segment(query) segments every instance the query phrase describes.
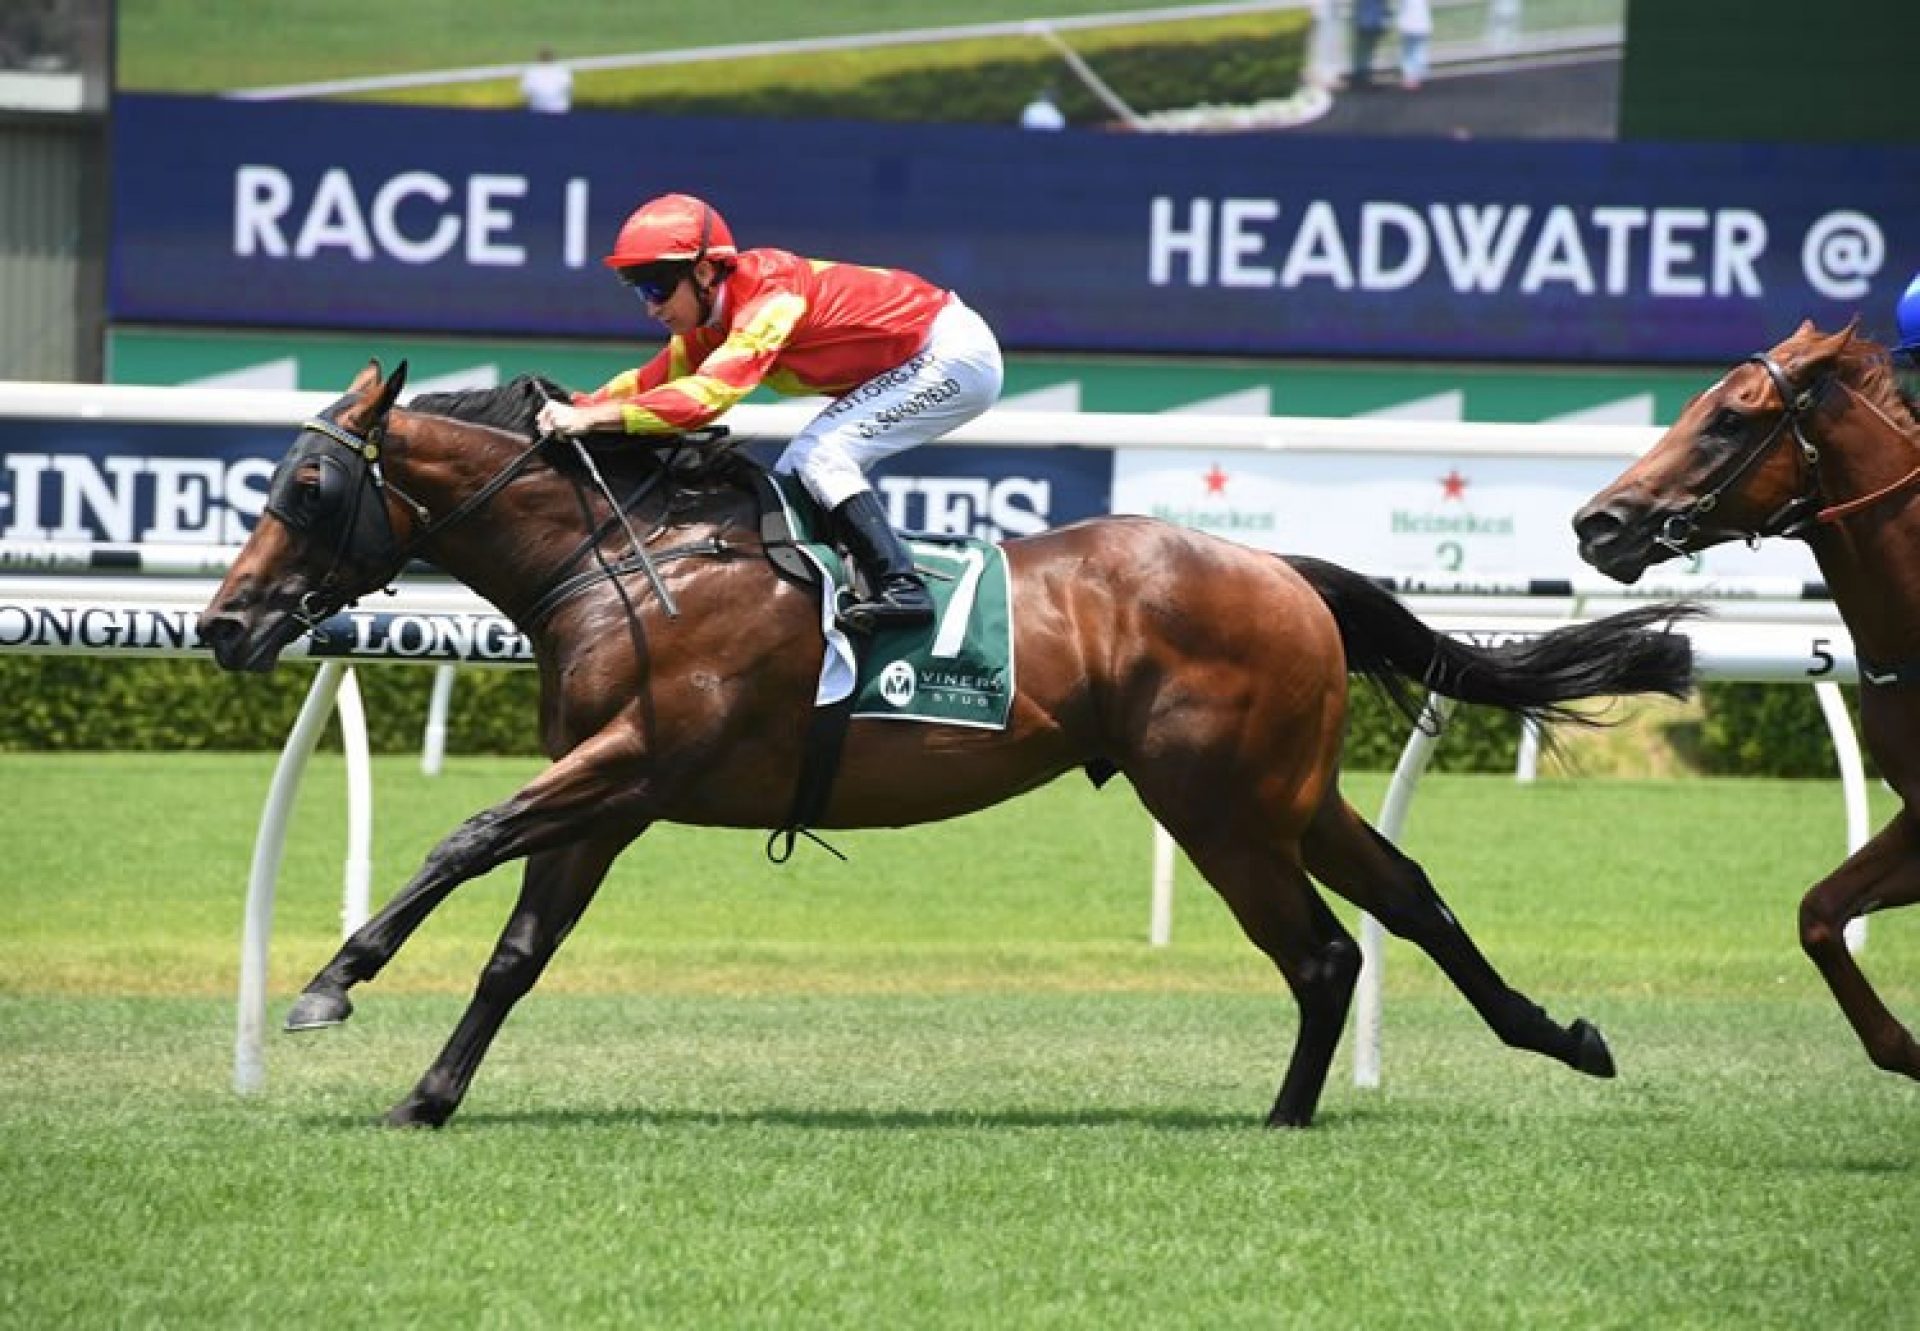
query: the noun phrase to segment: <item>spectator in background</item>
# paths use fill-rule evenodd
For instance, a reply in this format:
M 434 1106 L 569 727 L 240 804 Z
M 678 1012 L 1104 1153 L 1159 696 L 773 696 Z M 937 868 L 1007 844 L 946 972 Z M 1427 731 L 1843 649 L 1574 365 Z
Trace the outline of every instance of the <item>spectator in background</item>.
M 1053 89 L 1043 86 L 1021 112 L 1020 125 L 1025 129 L 1051 131 L 1065 129 L 1067 121 L 1054 99 Z
M 1388 27 L 1388 0 L 1354 0 L 1353 17 L 1353 44 L 1351 72 L 1348 82 L 1353 89 L 1363 89 L 1371 86 L 1373 65 L 1377 48 Z
M 573 87 L 573 76 L 570 67 L 557 61 L 551 48 L 542 48 L 535 63 L 525 68 L 520 81 L 520 90 L 526 110 L 542 113 L 565 113 L 570 110 Z
M 1397 20 L 1402 86 L 1406 91 L 1419 90 L 1428 72 L 1429 44 L 1432 31 L 1432 17 L 1430 0 L 1399 0 Z

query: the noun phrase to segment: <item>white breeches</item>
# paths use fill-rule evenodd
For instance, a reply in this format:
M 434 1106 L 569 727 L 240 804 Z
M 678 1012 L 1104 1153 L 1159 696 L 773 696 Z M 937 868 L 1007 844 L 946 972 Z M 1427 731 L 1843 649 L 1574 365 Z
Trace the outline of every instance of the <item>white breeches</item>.
M 985 322 L 955 296 L 934 320 L 926 345 L 906 362 L 851 389 L 833 401 L 793 439 L 774 465 L 777 473 L 797 474 L 810 493 L 829 511 L 869 486 L 864 473 L 876 461 L 942 436 L 984 412 L 998 399 L 1003 380 L 1003 361 L 997 341 Z

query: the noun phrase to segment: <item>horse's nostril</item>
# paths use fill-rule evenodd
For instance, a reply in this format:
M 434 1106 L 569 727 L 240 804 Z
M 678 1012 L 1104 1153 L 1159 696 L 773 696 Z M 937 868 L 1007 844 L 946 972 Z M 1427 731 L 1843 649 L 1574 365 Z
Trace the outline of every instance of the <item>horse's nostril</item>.
M 1616 515 L 1604 509 L 1586 509 L 1577 514 L 1573 523 L 1574 532 L 1582 542 L 1589 543 L 1603 540 L 1619 531 L 1623 524 Z
M 200 639 L 210 646 L 217 646 L 237 638 L 243 631 L 243 626 L 237 617 L 226 613 L 214 613 L 202 617 L 196 627 Z

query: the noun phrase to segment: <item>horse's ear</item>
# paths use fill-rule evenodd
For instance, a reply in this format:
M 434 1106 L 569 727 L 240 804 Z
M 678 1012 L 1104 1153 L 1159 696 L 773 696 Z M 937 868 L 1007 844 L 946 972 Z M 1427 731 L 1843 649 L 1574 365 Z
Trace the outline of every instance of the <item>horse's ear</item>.
M 392 376 L 386 380 L 374 408 L 376 416 L 384 416 L 394 405 L 404 387 L 408 375 L 409 363 L 404 359 L 397 364 Z
M 382 375 L 380 364 L 377 358 L 372 358 L 355 377 L 348 387 L 348 392 L 357 396 L 365 392 L 379 383 Z
M 1804 353 L 1794 361 L 1793 367 L 1805 381 L 1809 382 L 1830 371 L 1836 361 L 1843 356 L 1854 339 L 1859 322 L 1857 317 L 1839 332 L 1822 337 L 1813 329 L 1813 340 Z M 1812 330 L 1812 324 L 1803 325 L 1803 331 Z

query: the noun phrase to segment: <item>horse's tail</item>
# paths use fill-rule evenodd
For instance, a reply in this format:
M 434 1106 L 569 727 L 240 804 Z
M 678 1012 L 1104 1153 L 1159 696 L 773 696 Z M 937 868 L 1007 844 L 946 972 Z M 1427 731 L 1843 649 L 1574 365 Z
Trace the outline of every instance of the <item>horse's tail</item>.
M 1337 565 L 1309 557 L 1285 556 L 1285 561 L 1308 582 L 1335 615 L 1351 672 L 1373 680 L 1410 719 L 1417 719 L 1422 705 L 1409 681 L 1464 703 L 1492 705 L 1541 722 L 1595 720 L 1564 705 L 1585 698 L 1658 692 L 1682 699 L 1692 690 L 1694 675 L 1691 643 L 1685 635 L 1669 631 L 1676 623 L 1703 615 L 1703 606 L 1688 602 L 1660 602 L 1491 647 L 1477 646 L 1432 630 L 1373 580 Z

